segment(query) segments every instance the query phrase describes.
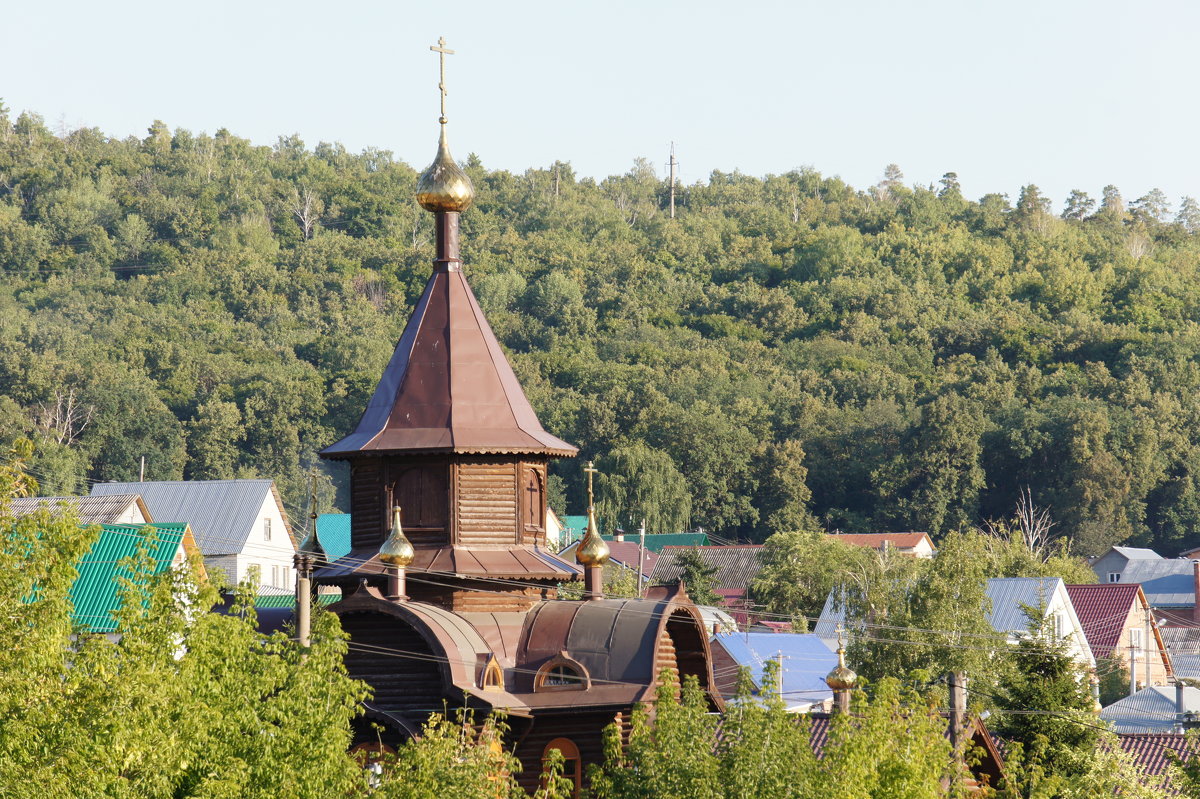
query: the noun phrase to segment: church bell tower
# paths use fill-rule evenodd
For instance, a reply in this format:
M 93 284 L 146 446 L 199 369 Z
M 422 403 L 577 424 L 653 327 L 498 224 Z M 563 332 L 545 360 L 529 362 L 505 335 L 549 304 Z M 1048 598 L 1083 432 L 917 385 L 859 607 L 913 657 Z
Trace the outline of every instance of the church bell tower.
M 317 581 L 348 586 L 363 578 L 380 583 L 385 570 L 377 556 L 392 527 L 392 507 L 400 507 L 403 530 L 415 551 L 407 586 L 408 596 L 456 610 L 524 607 L 551 592 L 558 581 L 578 579 L 579 570 L 545 551 L 547 466 L 551 458 L 575 456 L 578 449 L 543 430 L 465 277 L 459 247 L 459 217 L 474 201 L 474 185 L 450 155 L 446 131 L 444 60 L 451 51 L 440 41 L 442 108 L 437 156 L 418 181 L 417 201 L 435 217 L 436 247 L 433 271 L 355 432 L 320 453 L 323 458 L 350 462 L 352 549 L 348 556 L 316 572 Z

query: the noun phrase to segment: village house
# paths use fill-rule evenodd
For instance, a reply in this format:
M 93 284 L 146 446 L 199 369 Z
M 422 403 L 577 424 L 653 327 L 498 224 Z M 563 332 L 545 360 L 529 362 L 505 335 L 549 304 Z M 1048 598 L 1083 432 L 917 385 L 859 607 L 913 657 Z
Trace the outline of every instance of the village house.
M 151 514 L 138 494 L 113 494 L 100 496 L 17 497 L 9 501 L 9 512 L 16 517 L 25 516 L 41 509 L 57 512 L 64 509 L 75 514 L 82 524 L 144 524 L 153 521 Z
M 649 579 L 660 556 L 647 548 L 643 549 L 636 541 L 611 541 L 605 539 L 610 549 L 610 559 L 606 567 L 606 571 L 622 569 L 632 573 L 635 577 L 640 573 L 644 583 L 649 584 Z M 560 557 L 570 562 L 574 560 L 576 551 L 581 542 L 577 540 L 558 553 Z
M 841 533 L 830 534 L 829 537 L 840 542 L 855 546 L 870 548 L 881 551 L 892 550 L 922 558 L 933 558 L 935 549 L 929 536 L 926 532 L 900 532 L 896 533 L 873 533 L 869 534 Z
M 1066 589 L 1096 661 L 1114 656 L 1130 674 L 1131 693 L 1141 687 L 1163 685 L 1173 681 L 1174 677 L 1171 660 L 1150 606 L 1139 584 L 1131 583 L 1103 583 L 1095 584 L 1066 585 Z
M 1040 610 L 1040 621 L 1045 623 L 1054 637 L 1065 642 L 1069 656 L 1077 663 L 1082 673 L 1088 673 L 1095 668 L 1095 661 L 1063 580 L 1059 578 L 993 578 L 986 581 L 986 594 L 991 606 L 987 614 L 989 625 L 1013 644 L 1029 634 L 1030 621 L 1025 609 Z M 849 618 L 840 590 L 835 588 L 828 596 L 813 631 L 831 647 L 838 645 L 838 630 L 844 630 L 852 636 L 862 621 Z
M 711 642 L 714 674 L 718 688 L 727 701 L 736 695 L 741 670 L 747 670 L 756 697 L 764 691 L 779 691 L 788 712 L 830 711 L 834 693 L 824 679 L 838 664 L 837 655 L 817 635 L 782 633 L 741 633 L 734 631 L 715 634 Z M 767 664 L 773 660 L 782 678 L 781 684 L 769 685 L 765 680 Z
M 350 465 L 350 552 L 333 562 L 319 564 L 313 574 L 316 584 L 342 588 L 344 599 L 330 606 L 348 635 L 347 671 L 373 686 L 373 695 L 355 732 L 356 748 L 394 747 L 418 732 L 430 713 L 447 708 L 506 712 L 511 744 L 523 767 L 519 780 L 529 791 L 537 788 L 544 758 L 555 748 L 565 757 L 567 775 L 581 791 L 585 766 L 602 760 L 602 730 L 614 722 L 625 724 L 635 703 L 653 701 L 661 671 L 697 679 L 715 711 L 724 705 L 713 680 L 709 647 L 700 613 L 679 584 L 652 590 L 645 599 L 605 598 L 602 574 L 610 549 L 599 536 L 591 506 L 585 543 L 576 551 L 577 567 L 547 549 L 547 478 L 551 460 L 576 456 L 576 448 L 543 430 L 466 280 L 459 249 L 459 214 L 473 200 L 471 182 L 449 155 L 444 124 L 437 157 L 418 183 L 418 202 L 434 214 L 436 251 L 433 271 L 356 430 L 321 452 L 322 457 Z M 584 600 L 557 600 L 558 583 L 585 578 Z
M 762 545 L 720 545 L 698 546 L 667 545 L 659 552 L 660 556 L 651 573 L 650 583 L 659 585 L 675 583 L 683 577 L 683 567 L 678 560 L 678 556 L 685 552 L 694 552 L 704 564 L 714 569 L 712 591 L 721 598 L 721 603 L 742 626 L 752 622 L 751 604 L 748 596 L 751 584 L 761 569 Z
M 282 593 L 294 590 L 295 582 L 293 559 L 296 549 L 282 502 L 271 479 L 238 479 L 234 480 L 98 483 L 92 487 L 92 497 L 138 494 L 156 521 L 186 523 L 190 526 L 209 573 L 222 572 L 231 586 L 256 575 L 260 585 Z
M 1111 724 L 1115 732 L 1120 734 L 1167 733 L 1182 733 L 1185 729 L 1195 726 L 1200 719 L 1200 689 L 1178 683 L 1170 686 L 1155 686 L 1144 688 L 1131 695 L 1109 705 L 1100 711 L 1100 719 Z
M 166 523 L 140 524 L 101 524 L 99 538 L 77 565 L 78 574 L 70 590 L 70 598 L 74 607 L 71 620 L 91 634 L 103 634 L 113 638 L 117 633 L 116 614 L 123 605 L 121 580 L 129 574 L 125 561 L 143 551 L 148 560 L 150 576 L 155 576 L 174 568 L 181 568 L 198 550 L 188 525 L 184 523 Z M 206 577 L 201 566 L 200 579 Z
M 1152 549 L 1129 547 L 1113 546 L 1104 554 L 1090 563 L 1100 582 L 1111 583 L 1131 580 L 1123 580 L 1122 574 L 1131 563 L 1142 561 L 1161 561 L 1165 559 Z

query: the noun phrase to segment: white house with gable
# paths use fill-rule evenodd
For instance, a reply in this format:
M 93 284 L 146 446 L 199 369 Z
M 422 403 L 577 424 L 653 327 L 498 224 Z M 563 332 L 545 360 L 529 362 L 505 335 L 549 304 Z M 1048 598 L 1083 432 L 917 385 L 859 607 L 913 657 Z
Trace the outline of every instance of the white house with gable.
M 1064 642 L 1067 652 L 1083 672 L 1095 668 L 1095 660 L 1063 580 L 1059 578 L 994 578 L 986 580 L 986 593 L 989 601 L 988 620 L 995 633 L 1003 634 L 1011 645 L 1029 635 L 1030 611 L 1045 624 L 1050 634 Z M 835 588 L 828 596 L 814 631 L 830 648 L 836 648 L 839 627 L 853 637 L 863 626 L 861 620 L 847 618 L 846 608 L 840 598 L 839 589 Z
M 237 479 L 236 480 L 99 483 L 92 488 L 92 496 L 116 494 L 139 494 L 155 522 L 186 522 L 190 527 L 209 574 L 224 573 L 231 586 L 249 578 L 253 570 L 257 569 L 259 584 L 265 589 L 294 590 L 295 580 L 293 558 L 297 548 L 280 498 L 271 479 Z

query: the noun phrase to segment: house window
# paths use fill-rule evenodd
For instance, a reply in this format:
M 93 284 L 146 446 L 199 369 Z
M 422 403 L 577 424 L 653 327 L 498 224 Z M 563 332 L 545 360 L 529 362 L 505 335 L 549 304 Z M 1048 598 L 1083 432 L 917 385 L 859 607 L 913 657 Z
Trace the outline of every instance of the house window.
M 1065 627 L 1063 615 L 1057 612 L 1051 616 L 1051 631 L 1054 638 L 1057 639 L 1064 637 L 1065 633 Z
M 565 652 L 550 660 L 540 668 L 534 680 L 534 691 L 563 690 L 587 690 L 590 686 L 590 680 L 583 665 L 569 657 Z
M 1139 628 L 1132 628 L 1130 631 L 1130 644 L 1134 649 L 1136 651 L 1141 651 L 1143 644 L 1143 631 Z
M 1119 572 L 1109 572 L 1108 575 L 1108 583 L 1117 583 L 1120 581 L 1121 573 Z
M 271 540 L 271 531 L 272 533 L 271 524 L 272 520 L 269 518 L 264 518 L 263 522 L 263 526 L 264 540 L 269 541 Z
M 576 798 L 580 796 L 582 771 L 580 754 L 578 748 L 569 738 L 557 738 L 550 741 L 546 746 L 543 753 L 543 766 L 544 770 L 552 750 L 557 750 L 561 753 L 563 760 L 561 776 L 571 781 L 572 786 L 571 796 Z

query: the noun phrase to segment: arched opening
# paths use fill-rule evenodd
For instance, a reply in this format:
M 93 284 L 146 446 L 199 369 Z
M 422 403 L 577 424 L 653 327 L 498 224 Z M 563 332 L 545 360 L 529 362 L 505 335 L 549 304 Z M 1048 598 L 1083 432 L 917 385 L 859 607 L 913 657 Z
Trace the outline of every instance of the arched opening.
M 578 747 L 569 739 L 560 737 L 552 740 L 544 748 L 542 760 L 544 774 L 552 750 L 557 750 L 561 753 L 563 760 L 562 777 L 569 779 L 573 786 L 571 795 L 576 798 L 580 796 L 582 777 L 582 763 Z
M 406 535 L 414 544 L 427 543 L 443 543 L 446 525 L 448 472 L 444 464 L 431 463 L 412 466 L 390 466 L 387 484 L 387 504 L 384 515 L 390 525 L 391 507 L 398 505 L 402 508 L 402 523 Z
M 410 708 L 423 710 L 441 706 L 445 697 L 444 682 L 440 666 L 441 658 L 417 630 L 401 618 L 372 612 L 352 612 L 340 614 L 343 630 L 349 635 L 348 650 L 344 660 L 349 676 L 365 681 L 374 689 L 370 705 L 385 713 L 407 716 Z M 413 720 L 423 721 L 426 713 L 414 712 Z
M 526 532 L 540 532 L 544 530 L 545 522 L 545 510 L 544 489 L 542 476 L 535 468 L 527 467 L 523 470 L 523 524 Z
M 705 637 L 701 626 L 691 614 L 681 609 L 673 612 L 669 618 L 666 627 L 666 633 L 671 642 L 676 669 L 681 682 L 688 676 L 696 676 L 702 688 L 708 685 L 708 663 L 705 653 Z
M 534 692 L 560 690 L 585 690 L 590 687 L 590 677 L 586 669 L 582 664 L 568 656 L 564 652 L 545 663 L 539 670 L 534 679 Z

